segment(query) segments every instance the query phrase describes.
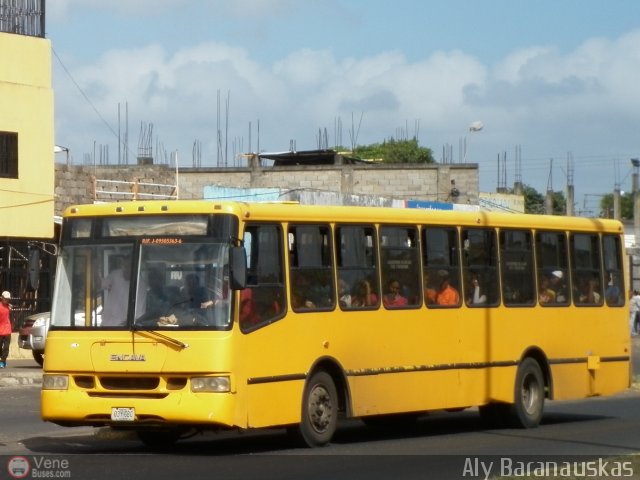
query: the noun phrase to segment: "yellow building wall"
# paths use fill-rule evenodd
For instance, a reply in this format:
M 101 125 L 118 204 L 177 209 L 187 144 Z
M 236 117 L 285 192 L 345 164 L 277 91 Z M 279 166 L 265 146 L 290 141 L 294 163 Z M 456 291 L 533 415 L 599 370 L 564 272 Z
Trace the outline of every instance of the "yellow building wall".
M 54 107 L 51 77 L 51 45 L 48 39 L 4 33 L 0 33 L 0 131 L 18 133 L 18 179 L 0 177 L 0 237 L 53 237 L 54 197 Z

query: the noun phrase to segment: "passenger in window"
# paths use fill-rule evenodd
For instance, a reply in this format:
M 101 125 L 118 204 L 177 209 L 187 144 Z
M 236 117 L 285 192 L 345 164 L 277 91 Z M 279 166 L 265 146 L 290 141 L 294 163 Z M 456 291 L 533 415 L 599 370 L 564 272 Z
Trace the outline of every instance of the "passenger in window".
M 445 270 L 438 270 L 437 275 L 439 282 L 439 287 L 436 293 L 436 304 L 444 306 L 456 306 L 460 304 L 460 299 L 458 291 L 450 283 L 449 273 Z
M 600 303 L 599 285 L 597 279 L 585 277 L 578 278 L 578 285 L 577 300 L 579 303 L 598 304 Z
M 371 284 L 368 279 L 364 279 L 359 282 L 356 295 L 352 296 L 352 307 L 365 307 L 376 306 L 378 303 L 378 297 L 373 291 Z
M 170 304 L 168 296 L 165 291 L 164 286 L 164 275 L 157 269 L 150 269 L 148 273 L 148 283 L 149 287 L 146 293 L 146 309 L 144 317 L 147 318 L 158 317 L 165 314 Z
M 469 291 L 469 294 L 467 300 L 467 304 L 472 305 L 482 305 L 486 304 L 487 300 L 487 296 L 482 289 L 480 283 L 479 275 L 474 272 L 471 276 Z
M 185 286 L 185 290 L 187 298 L 186 300 L 188 303 L 190 308 L 207 308 L 213 305 L 213 301 L 208 299 L 206 289 L 200 285 L 200 281 L 197 275 L 193 273 L 186 275 Z
M 385 307 L 394 308 L 406 306 L 408 303 L 407 298 L 400 294 L 401 286 L 398 280 L 393 279 L 388 282 L 388 289 L 387 293 L 383 297 L 383 303 Z
M 246 288 L 240 291 L 240 303 L 239 314 L 240 324 L 242 328 L 254 326 L 260 323 L 260 315 L 258 314 L 255 302 L 253 298 L 253 289 L 249 288 Z
M 131 271 L 131 260 L 129 256 L 117 258 L 118 265 L 117 268 L 111 271 L 106 277 L 102 279 L 102 289 L 106 292 L 102 315 L 102 326 L 121 326 L 125 324 L 127 315 L 129 291 Z M 143 305 L 145 301 L 141 301 L 136 304 Z M 142 288 L 142 292 L 146 292 L 146 288 Z
M 563 271 L 559 270 L 551 272 L 550 281 L 550 288 L 554 291 L 555 295 L 555 301 L 558 303 L 566 303 L 567 297 L 565 287 L 563 281 L 564 276 Z
M 620 296 L 621 292 L 618 284 L 616 276 L 613 272 L 608 272 L 608 278 L 607 287 L 605 293 L 605 297 L 608 304 L 620 304 Z
M 539 304 L 546 304 L 555 302 L 556 296 L 555 291 L 550 288 L 550 281 L 548 277 L 545 276 L 541 278 L 540 283 L 538 294 L 539 298 Z
M 352 298 L 349 292 L 349 287 L 347 283 L 344 279 L 340 278 L 338 284 L 339 299 L 339 303 L 342 308 L 347 308 L 351 307 L 352 303 Z
M 297 272 L 294 278 L 294 283 L 292 287 L 292 304 L 295 309 L 310 309 L 327 307 L 331 305 L 331 288 L 322 282 L 323 278 L 318 278 L 315 274 L 314 278 L 310 276 L 314 272 Z
M 430 284 L 430 280 L 429 278 L 428 271 L 425 269 L 423 277 L 423 285 L 424 289 L 425 301 L 427 305 L 436 303 L 436 299 L 437 293 L 436 289 Z

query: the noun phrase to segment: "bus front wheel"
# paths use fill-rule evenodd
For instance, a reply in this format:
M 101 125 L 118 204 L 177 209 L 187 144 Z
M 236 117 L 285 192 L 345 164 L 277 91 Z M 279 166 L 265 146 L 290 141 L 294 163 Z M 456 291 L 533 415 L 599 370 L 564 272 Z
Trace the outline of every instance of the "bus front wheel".
M 299 426 L 299 433 L 302 441 L 309 447 L 316 447 L 323 446 L 329 443 L 335 432 L 337 426 L 338 410 L 338 397 L 335 384 L 331 376 L 322 370 L 312 375 L 305 388 L 303 398 L 301 422 Z
M 530 357 L 524 359 L 519 366 L 516 377 L 514 402 L 512 416 L 512 420 L 516 426 L 523 428 L 533 428 L 538 426 L 542 418 L 544 408 L 545 392 L 544 379 L 540 366 L 537 361 Z

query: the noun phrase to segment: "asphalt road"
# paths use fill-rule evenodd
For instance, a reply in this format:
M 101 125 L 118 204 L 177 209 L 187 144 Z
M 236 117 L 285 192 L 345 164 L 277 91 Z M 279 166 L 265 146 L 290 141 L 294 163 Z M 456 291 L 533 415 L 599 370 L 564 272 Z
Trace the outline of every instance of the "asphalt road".
M 133 478 L 175 479 L 183 477 L 229 479 L 355 479 L 439 479 L 484 478 L 480 466 L 493 465 L 495 475 L 501 462 L 578 461 L 627 462 L 628 456 L 640 452 L 640 386 L 636 386 L 629 391 L 614 397 L 589 399 L 576 402 L 548 402 L 543 423 L 539 428 L 528 430 L 486 430 L 474 409 L 456 413 L 439 412 L 426 416 L 411 428 L 373 429 L 356 420 L 342 422 L 331 446 L 313 450 L 294 448 L 281 430 L 200 435 L 178 443 L 169 451 L 160 453 L 147 450 L 132 434 L 104 429 L 80 428 L 70 429 L 43 422 L 39 418 L 39 386 L 40 368 L 32 360 L 16 360 L 0 373 L 0 384 L 12 378 L 20 381 L 1 388 L 0 431 L 0 463 L 7 462 L 0 470 L 7 471 L 16 455 L 24 457 L 35 474 L 61 477 L 102 479 Z M 640 372 L 640 340 L 634 339 L 634 363 L 636 372 Z M 640 457 L 629 460 L 634 478 L 640 478 Z M 54 462 L 54 468 L 44 468 L 47 460 Z

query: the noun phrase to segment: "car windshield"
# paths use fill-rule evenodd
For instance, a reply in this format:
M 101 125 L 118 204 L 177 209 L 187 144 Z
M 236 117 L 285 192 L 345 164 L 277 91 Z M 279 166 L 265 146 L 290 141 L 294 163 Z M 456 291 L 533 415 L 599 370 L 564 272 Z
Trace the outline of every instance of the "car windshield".
M 137 248 L 132 244 L 109 244 L 89 246 L 67 246 L 60 255 L 51 325 L 57 327 L 169 329 L 189 328 L 224 329 L 230 326 L 230 300 L 227 265 L 228 245 L 220 243 L 183 242 L 168 244 L 142 241 Z

